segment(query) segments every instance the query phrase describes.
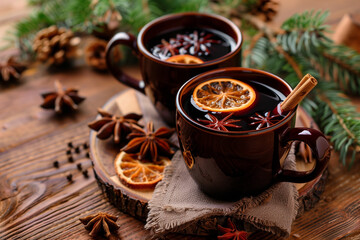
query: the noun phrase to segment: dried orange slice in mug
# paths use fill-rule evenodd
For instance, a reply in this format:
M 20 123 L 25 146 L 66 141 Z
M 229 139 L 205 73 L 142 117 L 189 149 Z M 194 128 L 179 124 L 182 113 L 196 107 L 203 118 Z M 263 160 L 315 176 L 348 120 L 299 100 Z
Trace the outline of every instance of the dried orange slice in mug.
M 204 63 L 201 59 L 191 55 L 183 54 L 185 55 L 175 55 L 165 60 L 168 62 L 178 63 L 183 64 L 199 64 Z
M 144 162 L 137 159 L 137 154 L 128 154 L 124 152 L 120 152 L 117 156 L 114 163 L 116 172 L 120 179 L 123 184 L 131 188 L 138 189 L 149 189 L 154 188 L 157 183 L 163 178 L 163 172 L 166 166 L 172 162 L 166 157 L 161 158 L 156 164 L 152 162 Z
M 225 78 L 219 78 L 206 81 L 198 85 L 195 89 L 193 93 L 193 98 L 195 102 L 200 108 L 214 112 L 237 112 L 245 110 L 251 106 L 254 102 L 256 98 L 256 94 L 254 89 L 249 85 L 241 81 L 233 79 Z

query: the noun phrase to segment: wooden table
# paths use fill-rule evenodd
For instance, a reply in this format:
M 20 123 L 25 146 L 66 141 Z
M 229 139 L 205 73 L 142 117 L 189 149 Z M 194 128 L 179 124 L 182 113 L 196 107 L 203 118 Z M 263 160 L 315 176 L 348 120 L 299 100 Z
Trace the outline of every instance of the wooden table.
M 89 214 L 104 211 L 119 216 L 118 222 L 119 226 L 118 239 L 145 239 L 149 233 L 143 229 L 144 223 L 126 215 L 109 204 L 97 184 L 92 171 L 91 160 L 87 157 L 89 133 L 87 123 L 95 118 L 97 108 L 102 106 L 110 97 L 121 91 L 127 89 L 109 75 L 95 72 L 80 62 L 72 69 L 50 72 L 40 66 L 33 69 L 30 75 L 26 77 L 17 85 L 0 89 L 0 239 L 91 239 L 78 219 Z M 360 161 L 350 171 L 338 164 L 337 156 L 334 154 L 329 168 L 330 174 L 325 190 L 316 207 L 306 212 L 294 222 L 290 239 L 360 239 Z M 59 116 L 38 106 L 43 102 L 40 94 L 53 89 L 54 79 L 58 79 L 66 86 L 79 88 L 81 95 L 87 97 L 76 114 Z M 328 22 L 335 25 L 345 12 L 360 13 L 360 7 L 356 0 L 307 1 L 282 1 L 279 15 L 275 20 L 275 24 L 280 22 L 294 12 L 303 9 L 321 8 L 310 4 L 324 3 L 333 13 Z M 0 35 L 4 36 L 5 29 L 14 21 L 28 13 L 25 4 L 14 4 L 9 0 L 4 0 L 0 5 Z M 167 239 L 209 239 L 199 237 L 171 235 Z M 256 233 L 250 239 L 275 239 L 272 236 Z M 139 78 L 138 67 L 127 67 L 126 71 Z M 59 161 L 59 168 L 54 167 L 54 161 Z M 83 175 L 83 170 L 88 170 L 88 178 Z M 2 52 L 0 56 L 5 56 L 12 51 Z M 71 173 L 72 181 L 68 179 Z M 81 171 L 78 169 L 81 163 Z

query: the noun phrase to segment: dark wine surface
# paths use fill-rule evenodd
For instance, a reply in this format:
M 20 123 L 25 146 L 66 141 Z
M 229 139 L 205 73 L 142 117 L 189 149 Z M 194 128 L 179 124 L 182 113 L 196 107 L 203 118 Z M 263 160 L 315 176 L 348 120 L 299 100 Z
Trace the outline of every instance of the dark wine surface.
M 278 105 L 281 102 L 285 99 L 285 95 L 276 89 L 254 80 L 245 80 L 241 79 L 239 80 L 246 83 L 253 87 L 256 93 L 256 99 L 254 104 L 245 111 L 240 113 L 234 112 L 226 121 L 239 120 L 232 124 L 239 126 L 238 128 L 226 126 L 225 127 L 227 131 L 242 131 L 262 129 L 273 125 L 280 121 L 284 116 L 275 115 L 271 113 Z M 182 104 L 185 111 L 194 121 L 205 126 L 214 122 L 210 115 L 215 116 L 220 121 L 225 118 L 231 113 L 212 112 L 207 110 L 201 109 L 195 102 L 192 95 L 192 90 L 182 97 L 183 101 Z M 206 120 L 205 124 L 202 120 Z M 217 130 L 223 130 L 215 128 Z M 213 126 L 209 128 L 214 128 Z
M 181 29 L 173 30 L 155 37 L 148 42 L 146 46 L 154 56 L 162 60 L 165 60 L 172 56 L 186 54 L 198 57 L 205 62 L 213 60 L 223 56 L 232 51 L 235 47 L 235 41 L 228 35 L 219 31 L 211 29 L 192 29 L 189 28 L 185 29 Z

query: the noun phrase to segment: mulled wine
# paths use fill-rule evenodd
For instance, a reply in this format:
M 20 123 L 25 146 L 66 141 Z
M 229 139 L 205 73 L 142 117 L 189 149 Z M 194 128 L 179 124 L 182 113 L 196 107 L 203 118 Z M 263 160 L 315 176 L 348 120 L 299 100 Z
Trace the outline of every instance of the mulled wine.
M 216 106 L 219 105 L 216 101 L 217 97 L 207 96 L 206 97 L 209 101 L 208 105 L 212 107 L 205 109 L 199 105 L 198 99 L 194 99 L 194 91 L 198 91 L 198 87 L 196 85 L 193 90 L 186 93 L 182 99 L 182 104 L 185 111 L 194 121 L 209 128 L 222 131 L 240 131 L 257 130 L 272 126 L 284 118 L 285 117 L 272 112 L 286 97 L 282 92 L 267 85 L 262 82 L 250 79 L 238 79 L 246 86 L 250 86 L 253 92 L 253 96 L 254 100 L 252 104 L 244 110 L 239 111 L 215 110 Z M 241 87 L 234 87 L 232 82 L 230 82 L 231 78 L 227 83 L 225 79 L 218 79 L 224 81 L 220 84 L 225 84 L 225 89 L 229 89 L 232 87 L 236 90 L 230 90 L 232 96 L 236 96 L 237 92 L 241 92 L 236 101 L 247 101 L 249 90 L 245 90 Z M 200 91 L 208 90 L 206 88 L 211 88 L 212 93 L 221 86 L 217 86 L 217 79 L 209 81 L 211 85 L 203 87 Z M 228 105 L 232 103 L 224 103 L 222 104 Z M 215 111 L 211 111 L 213 106 Z
M 166 60 L 172 56 L 181 55 L 190 55 L 198 58 L 205 62 L 213 60 L 223 56 L 235 49 L 236 44 L 233 38 L 226 34 L 217 30 L 205 28 L 204 29 L 190 28 L 180 29 L 172 30 L 163 34 L 161 34 L 153 38 L 148 42 L 147 47 L 154 56 L 162 60 Z
M 176 117 L 176 127 L 181 152 L 190 175 L 202 191 L 216 198 L 236 200 L 244 196 L 257 195 L 276 183 L 281 182 L 308 182 L 318 177 L 326 167 L 330 156 L 330 146 L 326 138 L 322 133 L 310 128 L 294 128 L 296 117 L 296 107 L 288 111 L 274 111 L 281 101 L 290 99 L 289 95 L 294 92 L 284 80 L 270 73 L 255 69 L 234 67 L 220 68 L 202 73 L 194 77 L 183 85 L 179 90 L 176 99 L 177 112 Z M 301 141 L 308 144 L 314 154 L 315 166 L 311 171 L 284 170 L 286 158 L 293 144 L 285 144 L 293 141 Z M 278 112 L 286 116 L 273 116 L 274 112 Z M 286 109 L 282 104 L 281 110 Z

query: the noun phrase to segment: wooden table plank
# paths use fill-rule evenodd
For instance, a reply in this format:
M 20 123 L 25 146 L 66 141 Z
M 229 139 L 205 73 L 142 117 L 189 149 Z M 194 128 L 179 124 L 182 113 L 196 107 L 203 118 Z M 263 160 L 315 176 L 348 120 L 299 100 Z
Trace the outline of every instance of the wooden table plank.
M 88 129 L 86 124 L 90 119 L 69 126 L 64 129 L 60 129 L 50 134 L 24 144 L 1 154 L 1 159 L 7 159 L 7 162 L 1 161 L 1 180 L 5 179 L 10 182 L 10 186 L 14 187 L 13 196 L 5 200 L 0 201 L 0 217 L 2 221 L 0 227 L 0 239 L 38 239 L 65 236 L 87 236 L 87 232 L 77 219 L 98 211 L 105 211 L 121 217 L 118 223 L 126 226 L 119 232 L 131 237 L 134 233 L 138 237 L 148 235 L 143 229 L 144 224 L 121 213 L 109 204 L 98 187 L 91 168 L 91 162 L 86 156 L 86 152 L 83 148 L 83 143 L 88 141 Z M 67 152 L 69 148 L 67 143 L 71 141 L 76 146 L 80 146 L 81 151 L 77 154 L 72 148 L 73 163 L 69 162 Z M 89 171 L 89 178 L 85 178 L 77 168 L 77 163 L 81 163 L 82 169 Z M 69 173 L 73 175 L 73 182 L 69 182 L 66 177 Z M 59 161 L 59 169 L 52 166 L 55 160 Z M 4 209 L 10 209 L 6 216 L 1 215 Z M 136 229 L 140 230 L 129 233 L 128 225 L 132 230 Z
M 124 88 L 124 86 L 117 82 L 113 77 L 108 74 L 97 73 L 85 66 L 78 69 L 61 70 L 63 72 L 54 73 L 44 72 L 44 69 L 39 69 L 37 73 L 24 79 L 22 84 L 3 89 L 2 94 L 0 94 L 0 152 L 41 136 L 72 123 L 81 121 L 91 116 L 95 117 L 97 108 L 101 107 L 109 98 Z M 55 79 L 59 79 L 66 88 L 74 87 L 79 89 L 79 95 L 83 96 L 87 98 L 79 107 L 79 111 L 74 114 L 62 115 L 58 115 L 51 111 L 39 108 L 43 101 L 40 94 L 42 93 L 54 90 L 54 83 Z M 137 67 L 132 67 L 128 69 L 129 74 L 137 76 L 139 75 Z

